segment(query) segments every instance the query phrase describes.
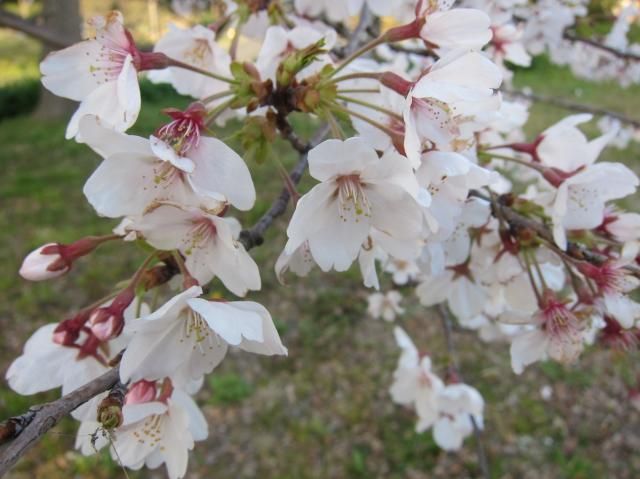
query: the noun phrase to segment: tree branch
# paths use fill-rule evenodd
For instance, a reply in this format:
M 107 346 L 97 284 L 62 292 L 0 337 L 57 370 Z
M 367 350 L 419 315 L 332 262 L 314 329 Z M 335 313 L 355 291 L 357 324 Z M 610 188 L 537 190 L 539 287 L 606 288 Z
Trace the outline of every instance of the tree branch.
M 21 423 L 21 428 L 15 431 L 13 439 L 0 453 L 0 478 L 4 475 L 43 435 L 57 424 L 59 420 L 69 414 L 78 407 L 99 394 L 108 390 L 118 382 L 119 376 L 119 368 L 115 367 L 106 373 L 83 386 L 55 401 L 32 407 L 27 413 L 8 420 L 0 425 L 0 430 L 4 431 L 11 430 L 12 424 Z
M 617 57 L 627 61 L 640 61 L 640 55 L 634 54 L 630 52 L 625 52 L 603 44 L 595 40 L 578 36 L 574 34 L 569 31 L 565 31 L 563 35 L 564 39 L 574 42 L 583 43 L 589 45 L 594 48 L 607 52 Z
M 51 30 L 39 25 L 32 21 L 27 20 L 0 8 L 0 26 L 10 28 L 22 32 L 43 42 L 53 48 L 64 48 L 70 45 L 74 40 L 65 37 Z
M 264 240 L 263 236 L 265 231 L 269 228 L 276 218 L 282 215 L 286 210 L 291 195 L 288 187 L 285 185 L 282 189 L 280 194 L 272 204 L 268 211 L 251 228 L 241 231 L 239 240 L 247 250 L 262 244 Z M 290 181 L 294 186 L 299 183 L 308 164 L 308 151 L 322 141 L 329 131 L 328 125 L 325 125 L 318 129 L 313 138 L 302 149 L 299 160 L 289 174 Z
M 609 116 L 617 119 L 624 123 L 629 124 L 640 129 L 640 119 L 636 119 L 628 117 L 618 112 L 595 106 L 575 102 L 562 98 L 548 96 L 540 94 L 529 93 L 519 90 L 501 89 L 505 94 L 555 106 L 572 111 L 592 113 L 592 114 Z
M 606 256 L 593 251 L 577 243 L 572 242 L 568 242 L 567 249 L 565 252 L 557 246 L 552 233 L 547 224 L 541 221 L 537 221 L 522 215 L 504 203 L 505 195 L 497 197 L 490 197 L 483 193 L 477 190 L 469 190 L 469 197 L 474 197 L 482 199 L 490 203 L 491 207 L 492 215 L 497 218 L 501 218 L 509 224 L 509 226 L 515 230 L 520 229 L 527 229 L 535 232 L 539 237 L 545 241 L 545 246 L 560 256 L 566 258 L 568 257 L 576 261 L 584 261 L 599 266 L 610 259 Z M 627 264 L 624 268 L 636 277 L 640 277 L 640 268 L 631 264 Z

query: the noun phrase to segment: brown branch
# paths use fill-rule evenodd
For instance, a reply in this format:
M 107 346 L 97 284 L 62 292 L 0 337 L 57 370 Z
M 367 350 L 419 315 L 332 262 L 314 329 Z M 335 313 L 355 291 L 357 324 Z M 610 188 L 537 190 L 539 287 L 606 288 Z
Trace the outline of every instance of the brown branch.
M 610 116 L 640 129 L 640 119 L 636 119 L 626 116 L 621 113 L 600 107 L 573 102 L 567 99 L 532 93 L 527 93 L 523 91 L 517 90 L 501 89 L 505 94 L 522 98 L 551 105 L 571 111 L 584 112 L 600 115 Z
M 53 48 L 65 48 L 75 41 L 73 39 L 67 38 L 51 30 L 39 25 L 32 21 L 24 19 L 5 10 L 0 9 L 0 26 L 10 28 L 22 32 L 43 42 Z
M 634 54 L 630 52 L 625 52 L 609 46 L 603 44 L 595 40 L 583 37 L 580 37 L 574 34 L 569 31 L 564 31 L 563 38 L 570 41 L 578 43 L 583 43 L 600 50 L 605 51 L 617 57 L 627 61 L 640 61 L 640 55 Z
M 32 407 L 27 413 L 4 422 L 0 427 L 6 428 L 8 424 L 13 424 L 17 421 L 22 422 L 22 427 L 14 436 L 13 440 L 0 452 L 0 478 L 4 475 L 43 435 L 57 424 L 61 418 L 65 417 L 78 407 L 97 395 L 110 389 L 119 381 L 119 370 L 117 366 L 106 373 L 72 392 L 52 402 Z
M 469 197 L 474 197 L 482 199 L 490 203 L 491 207 L 492 215 L 497 218 L 501 218 L 508 223 L 511 228 L 515 231 L 522 230 L 529 230 L 535 232 L 540 239 L 544 240 L 545 246 L 561 257 L 576 261 L 581 261 L 590 263 L 599 266 L 610 259 L 606 256 L 591 250 L 578 243 L 569 241 L 565 252 L 556 245 L 553 235 L 549 227 L 545 222 L 532 219 L 525 216 L 519 213 L 504 203 L 508 195 L 504 195 L 497 197 L 495 195 L 491 197 L 477 190 L 469 190 Z M 640 277 L 640 268 L 634 265 L 630 264 L 623 267 L 636 277 Z
M 280 194 L 272 204 L 268 211 L 251 228 L 241 231 L 239 240 L 247 250 L 260 245 L 264 242 L 263 234 L 269 228 L 274 221 L 285 212 L 291 195 L 288 187 L 285 185 L 282 189 Z M 300 181 L 308 164 L 308 151 L 324 139 L 329 131 L 328 125 L 324 125 L 316 133 L 309 143 L 305 145 L 297 163 L 291 171 L 289 175 L 290 180 L 293 185 L 297 185 Z

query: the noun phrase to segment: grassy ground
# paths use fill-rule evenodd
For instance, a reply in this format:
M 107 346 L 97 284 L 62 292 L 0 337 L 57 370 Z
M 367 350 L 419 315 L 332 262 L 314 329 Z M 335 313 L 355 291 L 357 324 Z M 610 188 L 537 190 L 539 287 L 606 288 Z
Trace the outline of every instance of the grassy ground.
M 371 320 L 365 316 L 365 292 L 354 270 L 345 274 L 313 274 L 284 288 L 274 279 L 273 264 L 284 243 L 283 220 L 270 231 L 265 245 L 252 252 L 262 271 L 264 290 L 250 298 L 266 305 L 277 322 L 290 353 L 288 358 L 268 358 L 233 352 L 209 378 L 199 398 L 210 424 L 210 438 L 198 447 L 190 462 L 189 477 L 244 478 L 452 478 L 479 477 L 473 439 L 458 454 L 440 452 L 428 434 L 414 434 L 414 414 L 390 403 L 388 389 L 398 353 L 392 339 L 392 325 Z M 485 443 L 493 478 L 640 478 L 640 413 L 629 404 L 627 392 L 640 373 L 636 354 L 625 356 L 606 351 L 590 351 L 576 367 L 566 368 L 550 363 L 533 366 L 518 378 L 510 372 L 507 348 L 502 344 L 482 345 L 472 333 L 454 332 L 465 380 L 479 388 L 487 401 Z M 99 160 L 85 147 L 63 140 L 64 122 L 40 122 L 24 116 L 0 123 L 0 239 L 0 328 L 0 370 L 4 371 L 29 336 L 39 325 L 62 319 L 73 310 L 107 293 L 111 284 L 130 275 L 142 255 L 133 246 L 122 250 L 107 245 L 89 260 L 80 262 L 73 273 L 53 283 L 28 284 L 15 274 L 24 255 L 34 247 L 50 240 L 69 241 L 81 235 L 105 233 L 114 223 L 95 216 L 81 194 L 81 186 Z M 125 476 L 105 455 L 87 459 L 70 450 L 76 425 L 70 419 L 59 426 L 19 464 L 10 477 L 88 477 L 97 478 Z M 613 85 L 600 86 L 574 80 L 567 71 L 540 64 L 533 70 L 517 74 L 516 86 L 531 86 L 541 93 L 572 97 L 580 90 L 581 100 L 634 115 L 639 105 L 639 88 L 623 90 Z M 401 321 L 422 349 L 429 349 L 436 365 L 447 362 L 439 322 L 406 294 L 407 314 Z M 241 219 L 248 225 L 266 209 L 281 186 L 271 165 L 250 165 L 261 194 L 255 209 Z M 184 100 L 165 92 L 148 99 L 134 132 L 147 135 L 160 123 L 159 108 L 184 105 Z M 14 415 L 43 400 L 56 397 L 55 393 L 22 398 L 3 385 L 0 389 L 0 418 Z M 550 124 L 566 112 L 547 106 L 534 106 L 530 134 Z M 637 170 L 638 145 L 622 153 L 609 149 L 604 156 L 610 159 L 628 158 Z M 130 477 L 164 477 L 164 472 L 139 472 Z M 539 392 L 542 385 L 549 385 L 554 393 L 545 401 Z M 281 143 L 278 149 L 285 164 L 293 160 Z

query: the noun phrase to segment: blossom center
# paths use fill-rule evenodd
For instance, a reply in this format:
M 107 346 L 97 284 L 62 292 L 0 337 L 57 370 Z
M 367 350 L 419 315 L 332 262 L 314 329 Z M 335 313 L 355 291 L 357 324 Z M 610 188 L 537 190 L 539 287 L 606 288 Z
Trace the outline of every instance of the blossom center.
M 361 216 L 367 217 L 371 217 L 371 207 L 364 190 L 364 187 L 358 174 L 339 176 L 337 180 L 338 190 L 339 216 L 345 222 L 349 220 L 354 220 L 359 223 Z

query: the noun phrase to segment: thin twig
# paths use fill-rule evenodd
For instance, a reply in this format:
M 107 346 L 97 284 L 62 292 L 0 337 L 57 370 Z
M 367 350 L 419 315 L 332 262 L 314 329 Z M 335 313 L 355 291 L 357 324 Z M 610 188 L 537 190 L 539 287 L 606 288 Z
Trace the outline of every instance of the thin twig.
M 43 42 L 49 46 L 55 48 L 64 48 L 73 43 L 75 39 L 63 36 L 48 28 L 41 26 L 30 20 L 29 21 L 0 8 L 0 26 L 5 27 L 22 32 Z
M 453 337 L 452 324 L 448 309 L 443 303 L 436 308 L 441 321 L 445 338 L 445 343 L 447 348 L 450 371 L 457 381 L 463 381 L 460 371 L 454 344 Z M 476 453 L 478 460 L 478 464 L 484 479 L 490 479 L 490 473 L 489 466 L 484 446 L 483 433 L 476 420 L 473 414 L 469 414 L 473 429 L 476 447 Z
M 568 31 L 564 31 L 563 37 L 567 40 L 574 42 L 583 43 L 600 50 L 605 51 L 615 56 L 624 60 L 631 61 L 640 61 L 640 55 L 629 52 L 619 50 L 601 43 L 595 40 L 578 36 Z
M 46 433 L 58 423 L 60 419 L 66 416 L 78 407 L 99 394 L 108 390 L 118 382 L 119 376 L 119 370 L 117 366 L 106 373 L 72 392 L 52 402 L 32 407 L 24 416 L 32 415 L 30 420 L 17 435 L 0 453 L 0 478 L 4 475 L 18 460 L 29 449 Z
M 606 109 L 601 107 L 578 103 L 567 99 L 526 92 L 519 90 L 502 89 L 503 93 L 509 95 L 527 99 L 534 101 L 551 105 L 572 111 L 592 113 L 593 114 L 610 116 L 640 129 L 640 119 L 635 119 L 618 112 Z
M 263 236 L 265 231 L 269 228 L 276 218 L 282 215 L 286 210 L 289 200 L 291 196 L 289 188 L 285 185 L 282 189 L 280 194 L 272 204 L 268 211 L 250 228 L 243 230 L 240 234 L 239 240 L 247 250 L 262 244 L 264 240 Z M 297 185 L 300 181 L 308 163 L 307 155 L 309 150 L 322 141 L 329 131 L 328 125 L 324 125 L 316 133 L 310 141 L 304 148 L 297 163 L 289 174 L 290 181 L 293 185 Z

